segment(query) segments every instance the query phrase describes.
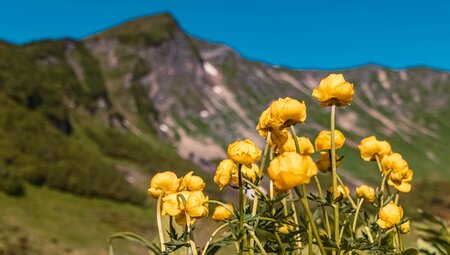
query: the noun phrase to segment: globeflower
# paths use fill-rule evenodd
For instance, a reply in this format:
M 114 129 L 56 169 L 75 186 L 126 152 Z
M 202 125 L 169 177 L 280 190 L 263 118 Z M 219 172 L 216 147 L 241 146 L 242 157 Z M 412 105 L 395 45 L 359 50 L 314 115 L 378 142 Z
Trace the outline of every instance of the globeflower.
M 269 108 L 270 110 L 270 117 L 273 122 L 274 126 L 278 125 L 279 130 L 280 129 L 294 125 L 299 123 L 303 123 L 306 119 L 306 107 L 305 103 L 291 98 L 287 97 L 285 98 L 280 98 L 272 103 Z
M 341 196 L 342 194 L 343 198 L 348 198 L 349 194 L 350 196 L 350 191 L 348 187 L 347 186 L 337 185 L 337 196 Z M 333 187 L 329 187 L 328 191 L 331 192 L 333 192 Z
M 385 175 L 389 174 L 392 172 L 401 172 L 406 171 L 409 169 L 408 164 L 402 157 L 399 153 L 393 153 L 393 154 L 383 157 L 381 161 L 382 169 L 382 174 Z
M 330 74 L 330 75 L 321 80 L 318 88 L 314 89 L 312 95 L 314 97 L 320 102 L 321 107 L 332 106 L 332 105 L 341 106 L 345 106 L 350 105 L 353 98 L 354 92 L 353 85 L 345 80 L 342 74 Z
M 176 216 L 183 212 L 185 207 L 183 202 L 181 198 L 179 197 L 182 196 L 186 201 L 189 196 L 191 192 L 187 191 L 182 191 L 177 193 L 173 193 L 163 197 L 162 200 L 162 207 L 161 214 L 164 215 Z
M 229 158 L 235 162 L 239 164 L 246 165 L 248 165 L 257 161 L 260 159 L 261 151 L 253 142 L 248 139 L 247 139 L 243 141 L 236 141 L 229 145 L 227 150 Z
M 208 204 L 204 203 L 208 200 L 208 197 L 204 195 L 202 191 L 196 191 L 190 193 L 186 201 L 186 213 L 192 218 L 202 218 L 207 216 L 209 212 Z
M 259 167 L 255 164 L 251 164 L 250 167 L 243 165 L 241 167 L 241 172 L 243 176 L 244 177 L 253 182 L 255 182 L 259 173 Z M 238 170 L 236 170 L 236 171 L 232 173 L 232 183 L 237 185 L 238 183 Z
M 226 204 L 227 209 L 223 206 L 217 206 L 214 211 L 212 218 L 213 220 L 218 221 L 222 221 L 228 219 L 234 214 L 230 213 L 234 211 L 234 210 L 233 206 L 230 204 Z
M 205 183 L 201 177 L 197 176 L 193 176 L 193 171 L 191 171 L 182 178 L 180 184 L 179 190 L 181 191 L 185 190 L 190 191 L 200 191 L 204 189 L 205 187 Z
M 175 218 L 175 222 L 179 225 L 183 227 L 186 227 L 187 220 L 186 219 L 186 214 L 184 211 L 182 212 L 176 216 L 173 218 Z M 190 225 L 193 225 L 195 221 L 195 218 L 191 218 L 190 223 Z
M 373 203 L 374 202 L 376 198 L 375 191 L 372 187 L 366 185 L 362 185 L 356 188 L 356 196 L 359 198 L 363 198 L 371 203 Z
M 299 146 L 299 150 L 301 155 L 310 155 L 314 153 L 315 152 L 314 147 L 308 137 L 297 137 L 297 139 Z M 296 150 L 295 141 L 293 137 L 289 132 L 288 134 L 288 138 L 286 142 L 279 148 L 280 154 L 284 152 L 296 152 Z
M 321 151 L 319 156 L 319 160 L 316 163 L 317 166 L 319 171 L 320 171 L 323 173 L 331 172 L 332 171 L 332 167 L 330 158 L 330 154 L 329 151 Z M 336 153 L 336 167 L 339 167 L 340 162 L 340 158 Z
M 154 198 L 158 198 L 161 194 L 172 194 L 177 192 L 179 188 L 179 185 L 180 181 L 174 172 L 168 171 L 161 173 L 157 173 L 151 180 L 149 189 L 147 191 L 148 195 Z
M 392 153 L 391 147 L 389 143 L 385 141 L 381 141 L 377 140 L 375 136 L 371 136 L 361 140 L 360 144 L 358 146 L 362 158 L 366 161 L 375 161 L 377 154 L 380 159 L 387 155 L 393 154 Z
M 235 162 L 229 159 L 225 159 L 220 162 L 215 174 L 214 178 L 214 182 L 219 185 L 220 190 L 221 190 L 226 186 L 230 184 L 232 176 L 233 173 L 237 172 L 237 168 Z
M 399 206 L 395 205 L 392 201 L 390 203 L 382 208 L 381 209 L 378 214 L 379 218 L 377 221 L 377 223 L 381 228 L 388 229 L 399 223 L 403 217 L 403 209 Z
M 402 170 L 394 171 L 389 175 L 388 184 L 395 187 L 398 191 L 403 192 L 405 193 L 410 192 L 411 188 L 411 183 L 410 183 L 413 177 L 413 172 L 411 169 L 407 168 L 403 168 Z
M 409 220 L 405 222 L 399 226 L 399 230 L 401 234 L 408 234 L 410 231 L 410 222 Z
M 271 161 L 268 168 L 268 172 L 269 178 L 273 181 L 275 189 L 278 191 L 286 191 L 295 187 L 299 185 L 309 183 L 312 176 L 316 175 L 318 171 L 317 167 L 314 162 L 310 156 L 301 156 L 300 154 L 293 152 L 285 152 Z
M 258 123 L 256 129 L 262 137 L 267 137 L 269 131 L 275 133 L 279 132 L 285 128 L 289 126 L 294 125 L 298 123 L 303 123 L 306 119 L 306 107 L 305 103 L 288 97 L 284 98 L 280 98 L 272 103 L 266 110 L 262 112 Z
M 279 227 L 278 228 L 278 232 L 282 234 L 289 234 L 291 230 L 292 232 L 294 229 L 292 225 L 284 224 L 283 224 Z
M 319 134 L 315 140 L 315 145 L 316 151 L 331 150 L 331 131 L 322 130 Z M 338 149 L 342 147 L 345 142 L 345 137 L 341 131 L 337 130 L 335 130 L 334 134 L 335 134 L 334 138 L 335 142 L 335 149 Z

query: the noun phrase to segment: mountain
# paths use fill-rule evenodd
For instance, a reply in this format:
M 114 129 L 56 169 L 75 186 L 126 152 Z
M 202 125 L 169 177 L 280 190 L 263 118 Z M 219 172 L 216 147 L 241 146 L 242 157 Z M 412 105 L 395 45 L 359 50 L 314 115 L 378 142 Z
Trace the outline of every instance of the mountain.
M 174 170 L 181 175 L 191 169 L 208 180 L 208 192 L 218 192 L 211 179 L 217 162 L 225 157 L 227 144 L 237 139 L 250 138 L 262 147 L 264 141 L 254 130 L 260 114 L 272 100 L 287 96 L 305 101 L 308 111 L 307 123 L 298 128 L 298 132 L 312 139 L 329 125 L 329 110 L 321 108 L 311 95 L 312 89 L 318 86 L 319 80 L 332 72 L 315 70 L 292 70 L 247 60 L 225 45 L 207 42 L 186 34 L 169 14 L 162 14 L 131 21 L 81 40 L 68 39 L 40 41 L 21 46 L 0 41 L 0 188 L 14 194 L 25 192 L 25 197 L 14 200 L 0 195 L 0 207 L 9 209 L 12 222 L 30 233 L 39 232 L 42 236 L 53 231 L 50 227 L 43 228 L 39 225 L 26 225 L 12 216 L 28 210 L 27 202 L 49 205 L 45 214 L 52 208 L 66 213 L 68 209 L 51 202 L 72 200 L 88 209 L 66 205 L 71 210 L 79 210 L 79 224 L 95 228 L 96 220 L 89 221 L 80 215 L 94 213 L 97 220 L 107 225 L 98 235 L 105 235 L 114 230 L 125 230 L 115 225 L 115 219 L 120 218 L 124 229 L 142 229 L 138 220 L 145 220 L 145 210 L 151 210 L 145 202 L 145 189 L 151 176 L 157 171 Z M 378 179 L 377 166 L 362 161 L 356 148 L 362 138 L 371 135 L 390 141 L 394 150 L 403 154 L 415 173 L 415 185 L 411 202 L 424 201 L 442 213 L 449 212 L 450 202 L 444 191 L 449 183 L 450 163 L 448 144 L 450 140 L 450 73 L 424 68 L 394 70 L 374 65 L 370 65 L 338 72 L 355 84 L 355 100 L 351 106 L 337 109 L 337 126 L 347 137 L 346 147 L 338 152 L 344 156 L 341 174 L 354 183 Z M 81 237 L 85 231 L 75 229 L 59 235 L 63 244 L 57 249 L 85 245 L 87 241 Z M 109 216 L 100 216 L 102 207 L 107 206 L 112 211 Z M 133 203 L 124 211 L 121 204 L 113 201 Z M 75 197 L 58 191 L 73 193 L 84 197 Z M 41 196 L 53 197 L 48 201 L 41 200 Z M 58 219 L 53 225 L 68 223 Z M 34 217 L 42 217 L 38 209 Z M 129 223 L 122 223 L 131 218 L 136 219 Z M 71 243 L 74 235 L 79 242 Z M 52 248 L 53 241 L 46 240 Z

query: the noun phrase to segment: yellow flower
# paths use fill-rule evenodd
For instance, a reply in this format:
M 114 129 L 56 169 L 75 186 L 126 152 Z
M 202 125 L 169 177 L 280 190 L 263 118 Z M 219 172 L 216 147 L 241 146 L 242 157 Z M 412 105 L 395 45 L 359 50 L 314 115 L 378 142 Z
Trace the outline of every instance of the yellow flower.
M 232 173 L 237 172 L 237 168 L 235 162 L 229 159 L 226 159 L 221 161 L 216 171 L 214 178 L 214 182 L 219 185 L 220 190 L 222 190 L 225 186 L 229 185 L 231 181 Z
M 349 194 L 350 196 L 350 191 L 348 187 L 347 186 L 337 185 L 337 191 L 338 195 L 336 196 L 338 196 L 342 195 L 344 199 L 345 198 L 348 198 Z M 333 192 L 333 187 L 329 187 L 328 191 L 331 192 Z
M 179 225 L 183 227 L 187 226 L 186 225 L 186 215 L 184 211 L 176 216 L 175 217 L 175 222 Z M 190 225 L 194 224 L 195 220 L 194 218 L 191 218 Z
M 260 116 L 259 121 L 257 125 L 256 129 L 262 137 L 266 138 L 268 134 L 269 130 L 270 132 L 273 124 L 276 128 L 277 127 L 282 124 L 275 124 L 271 123 L 270 108 L 268 108 L 262 112 Z
M 322 130 L 319 134 L 315 140 L 315 145 L 316 151 L 331 150 L 331 131 Z M 335 149 L 337 149 L 341 148 L 344 144 L 346 139 L 342 132 L 338 130 L 335 130 Z
M 288 141 L 290 134 L 287 129 L 277 130 L 279 129 L 272 131 L 271 134 L 269 141 L 270 145 L 276 150 L 282 146 Z
M 234 210 L 233 206 L 230 204 L 226 204 L 227 208 L 226 208 L 222 206 L 217 206 L 215 209 L 213 214 L 212 219 L 216 221 L 222 221 L 228 219 L 234 214 L 230 213 L 234 211 Z
M 271 121 L 277 125 L 279 129 L 300 123 L 304 123 L 306 119 L 306 106 L 304 102 L 300 102 L 297 100 L 287 97 L 285 98 L 280 98 L 272 103 L 269 108 L 270 112 Z
M 164 215 L 176 216 L 183 212 L 184 210 L 184 205 L 183 200 L 179 196 L 183 196 L 186 201 L 189 195 L 190 195 L 190 191 L 182 191 L 180 192 L 167 195 L 162 198 L 162 209 L 161 214 Z
M 255 164 L 251 164 L 251 166 L 249 167 L 245 165 L 243 165 L 241 166 L 241 170 L 243 177 L 252 182 L 255 182 L 259 173 L 259 167 Z M 239 185 L 238 170 L 237 168 L 232 174 L 232 178 L 231 183 L 235 185 Z
M 205 183 L 201 177 L 197 176 L 193 176 L 193 171 L 191 171 L 182 178 L 180 184 L 179 190 L 181 191 L 185 190 L 190 191 L 200 191 L 204 189 L 205 187 Z
M 248 165 L 257 161 L 260 159 L 261 151 L 253 142 L 247 139 L 243 141 L 236 141 L 229 145 L 228 148 L 228 155 L 230 159 L 239 164 L 246 165 Z
M 338 106 L 345 106 L 350 104 L 353 98 L 354 92 L 353 85 L 345 80 L 342 74 L 330 74 L 330 75 L 321 80 L 318 88 L 313 90 L 312 95 L 319 101 L 321 106 L 323 107 L 335 105 Z
M 374 202 L 376 198 L 375 191 L 373 188 L 366 185 L 362 185 L 356 188 L 356 196 L 359 198 L 363 198 L 371 203 L 373 203 Z
M 382 169 L 382 174 L 384 175 L 388 174 L 392 172 L 401 172 L 406 171 L 409 169 L 408 164 L 402 157 L 399 153 L 393 153 L 393 154 L 383 157 L 381 161 Z
M 412 169 L 404 168 L 401 170 L 394 171 L 389 175 L 388 184 L 395 187 L 398 191 L 403 192 L 405 193 L 410 192 L 411 188 L 411 183 L 410 183 L 413 177 L 413 173 Z
M 192 218 L 202 218 L 207 216 L 209 211 L 208 204 L 204 204 L 208 199 L 208 197 L 204 195 L 202 191 L 194 191 L 196 192 L 191 192 L 186 201 L 186 213 Z
M 314 153 L 314 147 L 308 137 L 297 137 L 300 153 L 302 155 L 310 155 Z M 294 139 L 290 133 L 288 133 L 288 138 L 286 142 L 279 148 L 280 154 L 284 152 L 296 152 L 295 140 Z
M 403 209 L 392 202 L 382 208 L 381 209 L 378 214 L 379 218 L 377 221 L 377 223 L 381 228 L 388 229 L 399 223 L 403 217 Z
M 366 161 L 374 161 L 376 160 L 376 156 L 377 154 L 380 159 L 387 155 L 393 154 L 392 153 L 391 147 L 389 143 L 385 141 L 381 141 L 377 140 L 375 136 L 369 136 L 371 137 L 364 138 L 360 143 L 358 146 L 362 158 Z
M 282 234 L 289 234 L 291 230 L 292 231 L 294 229 L 292 225 L 284 224 L 282 226 L 278 227 L 278 232 Z
M 400 233 L 403 234 L 408 234 L 410 231 L 410 221 L 407 221 L 405 222 L 399 226 Z
M 280 98 L 272 103 L 266 110 L 262 112 L 258 123 L 256 129 L 262 137 L 267 137 L 268 131 L 274 133 L 278 132 L 291 125 L 294 125 L 298 123 L 304 123 L 306 116 L 306 106 L 303 101 L 301 103 L 300 101 L 287 97 L 285 98 Z
M 321 151 L 319 156 L 319 160 L 316 163 L 319 171 L 320 171 L 323 173 L 331 172 L 332 171 L 332 167 L 330 157 L 330 152 L 328 151 Z M 340 163 L 340 158 L 336 153 L 336 167 L 338 167 Z
M 310 156 L 302 156 L 294 152 L 285 152 L 271 161 L 268 168 L 268 172 L 269 178 L 273 181 L 275 189 L 278 191 L 286 191 L 295 187 L 301 184 L 305 184 L 309 183 L 312 176 L 316 175 L 318 171 L 317 167 Z
M 148 194 L 154 198 L 158 198 L 160 194 L 164 193 L 165 195 L 170 194 L 176 193 L 178 190 L 180 181 L 174 172 L 167 171 L 162 173 L 157 173 L 152 179 L 150 183 L 150 187 L 147 192 Z

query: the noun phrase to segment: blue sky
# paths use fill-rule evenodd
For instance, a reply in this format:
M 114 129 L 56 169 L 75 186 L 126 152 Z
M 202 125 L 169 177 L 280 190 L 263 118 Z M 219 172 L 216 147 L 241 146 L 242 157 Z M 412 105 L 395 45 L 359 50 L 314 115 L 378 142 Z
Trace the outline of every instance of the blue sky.
M 364 0 L 350 1 L 307 1 L 293 0 L 289 1 L 245 0 L 111 0 L 15 0 L 11 1 L 0 0 L 0 39 L 16 43 L 23 43 L 48 38 L 61 38 L 66 37 L 81 38 L 136 17 L 163 12 L 171 12 L 185 30 L 192 35 L 215 42 L 222 42 L 232 47 L 248 58 L 273 64 L 297 68 L 338 69 L 352 67 L 369 63 L 374 63 L 396 68 L 424 65 L 436 68 L 450 70 L 450 1 L 417 1 L 413 0 L 405 1 Z

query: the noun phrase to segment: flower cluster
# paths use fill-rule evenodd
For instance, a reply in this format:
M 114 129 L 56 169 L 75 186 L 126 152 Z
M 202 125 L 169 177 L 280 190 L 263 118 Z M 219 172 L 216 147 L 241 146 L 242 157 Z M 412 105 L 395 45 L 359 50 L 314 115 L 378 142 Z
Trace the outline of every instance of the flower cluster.
M 205 187 L 205 182 L 198 176 L 193 175 L 192 171 L 179 179 L 174 172 L 168 171 L 156 174 L 152 179 L 148 191 L 150 196 L 161 200 L 161 214 L 166 215 L 173 216 L 178 224 L 185 227 L 187 223 L 186 219 L 190 219 L 190 223 L 191 225 L 195 219 L 205 218 L 208 214 L 209 210 L 207 202 L 209 197 L 204 195 L 203 191 Z
M 239 190 L 238 206 L 210 199 L 204 195 L 205 181 L 191 172 L 180 178 L 173 172 L 158 173 L 151 179 L 148 195 L 157 199 L 157 210 L 160 244 L 155 253 L 168 254 L 178 249 L 188 249 L 187 254 L 197 254 L 197 248 L 193 240 L 190 226 L 194 220 L 207 217 L 209 211 L 208 204 L 216 203 L 212 219 L 223 223 L 213 233 L 203 248 L 202 254 L 214 253 L 216 248 L 235 243 L 236 254 L 267 254 L 271 252 L 281 254 L 318 252 L 323 255 L 330 254 L 403 254 L 404 250 L 400 234 L 408 234 L 410 226 L 399 203 L 400 192 L 410 192 L 413 173 L 408 164 L 399 153 L 394 153 L 389 143 L 372 136 L 362 139 L 358 147 L 363 161 L 376 161 L 382 178 L 380 187 L 361 185 L 352 191 L 352 185 L 346 186 L 341 177 L 341 167 L 344 156 L 340 149 L 346 144 L 345 134 L 335 128 L 336 107 L 350 106 L 354 95 L 353 85 L 345 80 L 343 74 L 331 74 L 320 81 L 319 86 L 311 93 L 320 103 L 321 107 L 331 107 L 330 129 L 321 131 L 313 141 L 303 134 L 297 137 L 296 124 L 305 124 L 307 114 L 305 102 L 287 97 L 275 100 L 261 114 L 256 129 L 267 142 L 263 151 L 248 139 L 233 142 L 227 147 L 227 157 L 218 164 L 214 177 L 219 190 L 229 187 Z M 169 230 L 170 240 L 165 240 L 161 222 L 162 215 L 184 227 L 183 234 L 176 233 L 171 224 Z M 227 229 L 227 233 L 216 241 L 214 250 L 210 246 L 216 234 Z M 322 189 L 321 178 L 327 178 L 332 185 L 326 190 Z M 269 182 L 264 184 L 264 170 L 268 171 Z M 314 214 L 310 207 L 311 202 L 317 210 Z M 308 191 L 309 185 L 315 185 L 314 189 Z M 375 207 L 378 213 L 370 215 Z M 267 183 L 268 192 L 263 188 Z M 367 206 L 372 209 L 364 211 Z M 261 238 L 262 231 L 266 235 Z
M 358 147 L 360 151 L 361 157 L 366 161 L 377 161 L 381 166 L 380 171 L 384 177 L 386 177 L 389 185 L 394 186 L 394 188 L 400 192 L 410 192 L 411 188 L 411 181 L 413 177 L 413 171 L 409 168 L 408 164 L 402 157 L 399 153 L 393 153 L 391 146 L 388 142 L 384 141 L 379 141 L 375 136 L 372 136 L 362 139 Z

